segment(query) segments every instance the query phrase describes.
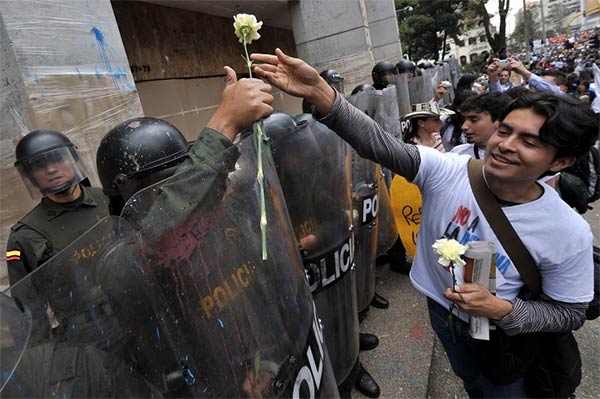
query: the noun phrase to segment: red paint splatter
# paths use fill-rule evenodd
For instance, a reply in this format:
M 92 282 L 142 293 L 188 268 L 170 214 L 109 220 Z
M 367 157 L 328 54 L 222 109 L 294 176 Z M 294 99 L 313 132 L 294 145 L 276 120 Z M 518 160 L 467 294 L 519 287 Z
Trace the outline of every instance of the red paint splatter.
M 414 338 L 418 340 L 419 340 L 423 339 L 424 335 L 424 327 L 420 324 L 413 324 L 410 329 L 410 335 Z

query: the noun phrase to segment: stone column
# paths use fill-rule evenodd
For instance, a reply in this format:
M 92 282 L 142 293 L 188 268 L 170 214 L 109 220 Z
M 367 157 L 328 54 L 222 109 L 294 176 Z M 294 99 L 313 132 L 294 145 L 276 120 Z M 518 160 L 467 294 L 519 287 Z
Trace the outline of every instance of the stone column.
M 38 202 L 31 200 L 13 164 L 15 147 L 18 141 L 32 129 L 51 129 L 63 132 L 78 146 L 93 185 L 98 185 L 95 163 L 95 154 L 99 141 L 111 127 L 129 118 L 142 115 L 142 110 L 110 1 L 106 0 L 48 0 L 44 2 L 32 0 L 0 0 L 0 186 L 0 251 L 5 250 L 10 227 Z M 0 261 L 0 287 L 7 284 L 5 263 Z
M 290 4 L 294 35 L 299 57 L 308 62 L 320 71 L 330 68 L 337 69 L 345 80 L 346 95 L 357 85 L 365 83 L 372 83 L 371 72 L 374 63 L 382 59 L 389 59 L 395 61 L 400 59 L 400 48 L 393 0 L 301 0 Z

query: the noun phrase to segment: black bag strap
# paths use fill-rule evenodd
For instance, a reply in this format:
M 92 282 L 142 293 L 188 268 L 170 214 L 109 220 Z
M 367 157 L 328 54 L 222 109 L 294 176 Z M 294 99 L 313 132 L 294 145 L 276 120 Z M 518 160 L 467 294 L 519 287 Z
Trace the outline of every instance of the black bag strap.
M 542 293 L 541 284 L 541 276 L 533 259 L 497 202 L 495 197 L 490 190 L 485 181 L 483 174 L 483 160 L 475 160 L 471 159 L 468 164 L 468 174 L 471 187 L 476 200 L 486 219 L 517 269 L 523 280 L 535 297 L 538 297 Z

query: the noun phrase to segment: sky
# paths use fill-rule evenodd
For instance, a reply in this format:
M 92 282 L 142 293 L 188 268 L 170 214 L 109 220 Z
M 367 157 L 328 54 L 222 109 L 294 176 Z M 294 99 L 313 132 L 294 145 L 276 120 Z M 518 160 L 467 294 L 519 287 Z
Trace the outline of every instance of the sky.
M 511 34 L 515 27 L 515 22 L 514 17 L 517 12 L 523 5 L 523 0 L 510 0 L 510 4 L 509 13 L 506 19 L 506 32 L 507 36 Z M 493 16 L 491 22 L 497 27 L 499 27 L 498 4 L 498 0 L 489 0 L 486 5 L 489 14 Z

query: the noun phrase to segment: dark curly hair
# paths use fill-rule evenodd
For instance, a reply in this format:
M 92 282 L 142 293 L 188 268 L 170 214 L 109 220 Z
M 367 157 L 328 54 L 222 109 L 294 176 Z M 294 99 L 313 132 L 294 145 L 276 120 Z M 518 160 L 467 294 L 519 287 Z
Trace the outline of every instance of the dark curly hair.
M 510 112 L 519 109 L 529 109 L 534 113 L 545 118 L 545 122 L 540 129 L 539 134 L 542 141 L 556 148 L 556 158 L 567 156 L 572 156 L 579 158 L 586 155 L 599 137 L 599 123 L 598 118 L 591 107 L 567 95 L 558 95 L 548 92 L 541 92 L 525 95 L 517 98 L 508 104 L 500 116 L 502 122 Z

